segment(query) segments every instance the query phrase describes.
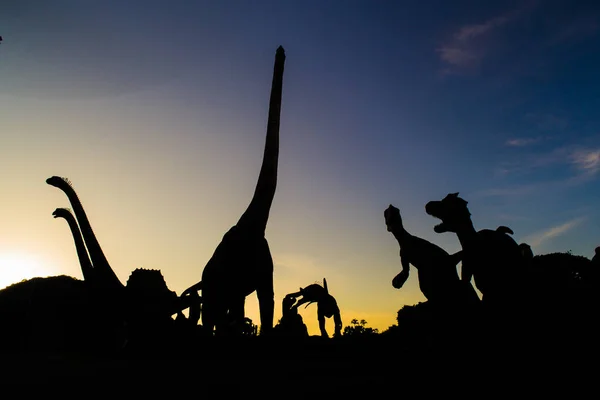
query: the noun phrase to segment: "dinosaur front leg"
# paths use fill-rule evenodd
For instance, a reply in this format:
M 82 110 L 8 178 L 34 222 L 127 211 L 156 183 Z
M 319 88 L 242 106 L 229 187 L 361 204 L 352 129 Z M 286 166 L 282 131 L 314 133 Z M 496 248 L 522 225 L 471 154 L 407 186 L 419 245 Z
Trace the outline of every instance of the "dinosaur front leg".
M 273 281 L 272 277 L 268 281 L 269 283 L 257 289 L 257 294 L 259 305 L 260 316 L 261 324 L 260 330 L 262 334 L 268 333 L 272 330 L 273 326 L 274 310 L 274 296 Z
M 341 336 L 342 324 L 341 315 L 339 311 L 339 310 L 334 314 L 335 330 L 334 337 L 336 337 Z

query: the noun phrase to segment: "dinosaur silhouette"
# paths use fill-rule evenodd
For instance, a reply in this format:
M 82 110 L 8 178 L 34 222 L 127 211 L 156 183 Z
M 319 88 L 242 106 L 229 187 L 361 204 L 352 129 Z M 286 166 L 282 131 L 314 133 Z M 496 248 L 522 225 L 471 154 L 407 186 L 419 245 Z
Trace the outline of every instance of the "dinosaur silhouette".
M 52 176 L 46 180 L 46 183 L 63 191 L 66 195 L 71 204 L 81 231 L 81 235 L 85 243 L 94 272 L 94 277 L 96 284 L 102 287 L 106 290 L 111 290 L 120 291 L 125 287 L 118 278 L 108 262 L 101 248 L 80 200 L 71 183 L 68 179 L 57 176 Z M 79 235 L 75 234 L 74 239 L 77 243 Z
M 84 279 L 93 289 L 96 300 L 105 304 L 105 315 L 114 314 L 110 317 L 115 321 L 123 321 L 129 325 L 132 332 L 139 336 L 144 334 L 142 326 L 166 326 L 170 320 L 170 316 L 187 307 L 191 307 L 196 300 L 189 297 L 183 298 L 178 298 L 174 291 L 169 290 L 160 271 L 137 268 L 130 275 L 126 285 L 122 284 L 110 266 L 98 242 L 79 198 L 71 184 L 66 178 L 54 176 L 45 181 L 50 185 L 61 189 L 67 196 L 75 212 L 75 216 L 66 208 L 57 208 L 53 213 L 54 218 L 62 217 L 67 221 L 71 230 L 76 247 Z
M 317 302 L 317 312 L 321 337 L 329 337 L 329 336 L 325 327 L 325 318 L 334 318 L 335 330 L 334 337 L 341 336 L 342 323 L 340 311 L 335 298 L 329 294 L 326 280 L 324 277 L 323 282 L 323 286 L 315 283 L 302 288 L 297 292 L 291 293 L 286 296 L 287 297 L 296 299 L 301 296 L 303 297 L 292 306 L 296 309 L 303 304 L 308 303 L 305 308 L 312 303 Z
M 64 208 L 57 208 L 52 214 L 54 218 L 64 218 L 67 222 L 72 233 L 78 257 L 82 271 L 84 281 L 91 284 L 95 283 L 96 280 L 94 275 L 95 271 L 91 262 L 77 222 L 70 209 Z
M 280 45 L 276 52 L 270 99 L 268 120 L 263 160 L 254 194 L 250 204 L 237 223 L 226 232 L 203 271 L 201 281 L 185 290 L 183 294 L 202 288 L 203 309 L 202 314 L 202 324 L 208 332 L 230 331 L 231 326 L 243 327 L 245 313 L 245 298 L 256 290 L 259 303 L 261 334 L 269 333 L 273 327 L 274 303 L 273 272 L 273 261 L 265 234 L 270 210 L 276 189 L 279 152 L 279 132 L 282 89 L 285 55 L 284 49 Z
M 482 302 L 491 306 L 508 308 L 518 300 L 521 293 L 520 276 L 524 271 L 523 259 L 519 246 L 508 233 L 513 232 L 508 228 L 500 227 L 496 230 L 484 229 L 476 231 L 471 220 L 471 215 L 467 207 L 468 202 L 458 196 L 459 193 L 451 193 L 439 201 L 431 201 L 426 204 L 425 209 L 427 214 L 442 221 L 433 228 L 436 233 L 455 232 L 462 247 L 462 280 L 468 282 L 473 278 L 476 286 L 482 294 Z
M 275 329 L 281 337 L 309 337 L 306 325 L 304 324 L 302 316 L 298 312 L 297 307 L 293 307 L 296 301 L 296 297 L 287 294 L 282 301 L 282 317 L 279 322 L 275 327 Z
M 402 267 L 402 271 L 393 279 L 392 284 L 396 289 L 400 289 L 409 276 L 410 264 L 418 269 L 419 286 L 426 299 L 436 305 L 462 304 L 475 304 L 479 302 L 479 298 L 469 282 L 461 282 L 456 266 L 463 256 L 461 251 L 451 255 L 440 247 L 426 240 L 411 234 L 404 228 L 399 209 L 390 204 L 384 212 L 384 217 L 388 232 L 392 233 L 400 246 L 400 255 Z

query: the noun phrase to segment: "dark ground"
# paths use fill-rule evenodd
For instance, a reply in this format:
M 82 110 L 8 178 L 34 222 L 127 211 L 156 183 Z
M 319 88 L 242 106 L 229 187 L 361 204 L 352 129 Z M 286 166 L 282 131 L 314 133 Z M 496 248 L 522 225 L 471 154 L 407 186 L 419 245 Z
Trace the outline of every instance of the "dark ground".
M 367 339 L 345 338 L 325 340 L 314 336 L 305 341 L 287 342 L 253 337 L 238 342 L 212 340 L 189 350 L 152 352 L 147 348 L 113 354 L 6 354 L 2 359 L 2 387 L 17 386 L 30 388 L 35 385 L 66 387 L 73 385 L 101 390 L 133 390 L 137 392 L 151 392 L 158 388 L 189 391 L 196 398 L 219 395 L 219 398 L 304 398 L 327 394 L 336 399 L 349 396 L 365 398 L 386 397 L 412 393 L 422 396 L 471 394 L 480 397 L 497 397 L 502 393 L 509 395 L 553 396 L 565 390 L 572 399 L 590 390 L 597 395 L 598 369 L 597 351 L 588 348 L 542 345 L 505 346 L 500 343 L 476 349 L 432 345 L 426 348 L 416 343 L 401 345 L 389 338 L 375 337 Z

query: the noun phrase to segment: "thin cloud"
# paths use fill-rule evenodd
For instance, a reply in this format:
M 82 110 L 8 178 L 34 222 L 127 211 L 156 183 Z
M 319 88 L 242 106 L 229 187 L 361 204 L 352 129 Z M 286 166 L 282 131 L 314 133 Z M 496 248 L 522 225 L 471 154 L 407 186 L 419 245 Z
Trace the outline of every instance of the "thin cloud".
M 540 141 L 542 139 L 539 137 L 535 138 L 515 138 L 507 140 L 505 144 L 508 146 L 517 147 L 522 147 L 536 143 Z
M 560 225 L 552 227 L 543 231 L 534 234 L 524 238 L 524 242 L 525 242 L 532 246 L 538 246 L 548 240 L 562 235 L 571 230 L 582 223 L 586 218 L 584 217 L 579 217 L 566 222 Z
M 485 37 L 490 35 L 496 30 L 519 18 L 523 13 L 532 3 L 528 3 L 527 7 L 514 10 L 508 13 L 491 18 L 481 23 L 466 25 L 459 28 L 446 43 L 434 50 L 439 54 L 441 60 L 449 67 L 443 71 L 449 74 L 457 69 L 469 68 L 478 66 L 485 55 L 486 46 L 481 43 Z
M 473 42 L 478 38 L 487 34 L 491 31 L 505 24 L 511 20 L 505 16 L 500 16 L 491 19 L 483 23 L 464 26 L 459 29 L 453 36 L 452 40 L 435 50 L 439 53 L 440 59 L 446 63 L 456 67 L 471 67 L 477 65 L 483 56 L 481 50 L 474 47 Z
M 600 172 L 600 148 L 592 147 L 566 146 L 555 149 L 548 153 L 534 155 L 525 161 L 517 162 L 505 162 L 494 170 L 496 176 L 505 178 L 511 175 L 520 174 L 527 174 L 539 169 L 563 165 L 566 171 L 571 168 L 571 176 L 564 179 L 545 181 L 536 181 L 526 184 L 481 190 L 476 194 L 482 197 L 512 197 L 529 195 L 540 191 L 559 190 L 588 183 L 597 178 Z
M 596 175 L 600 170 L 600 149 L 582 149 L 572 153 L 570 156 L 570 159 L 573 165 L 579 170 L 588 175 Z
M 499 174 L 505 175 L 516 172 L 527 173 L 537 169 L 561 165 L 574 167 L 577 175 L 595 176 L 600 170 L 600 148 L 575 146 L 565 146 L 556 148 L 549 152 L 532 154 L 527 158 L 523 160 L 510 162 L 508 161 L 503 162 L 495 171 Z M 506 143 L 507 145 L 518 146 L 524 146 L 531 143 L 521 139 L 514 139 Z

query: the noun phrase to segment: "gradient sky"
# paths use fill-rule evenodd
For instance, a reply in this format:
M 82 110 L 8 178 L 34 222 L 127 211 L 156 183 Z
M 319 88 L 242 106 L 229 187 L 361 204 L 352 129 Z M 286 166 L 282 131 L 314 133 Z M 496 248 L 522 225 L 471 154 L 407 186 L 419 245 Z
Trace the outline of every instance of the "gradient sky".
M 355 317 L 382 331 L 393 324 L 401 306 L 422 301 L 415 270 L 402 290 L 392 288 L 391 279 L 401 270 L 397 242 L 385 228 L 382 211 L 391 203 L 400 208 L 407 230 L 452 252 L 461 249 L 454 233 L 434 234 L 435 219 L 424 213 L 424 204 L 456 191 L 468 202 L 476 229 L 511 226 L 516 241 L 530 243 L 535 254 L 567 250 L 590 258 L 600 241 L 599 195 L 600 141 L 600 7 L 594 1 L 301 1 L 57 0 L 51 1 L 3 0 L 0 7 L 0 168 L 3 186 L 0 213 L 0 288 L 30 277 L 66 274 L 82 278 L 68 223 L 51 215 L 56 207 L 71 207 L 64 193 L 44 183 L 52 174 L 70 178 L 82 201 L 105 253 L 123 284 L 135 268 L 161 269 L 169 287 L 179 294 L 196 281 L 225 232 L 237 221 L 251 199 L 262 159 L 275 48 L 281 44 L 286 51 L 281 122 L 279 181 L 266 233 L 275 262 L 275 322 L 281 315 L 281 301 L 285 294 L 325 278 L 341 309 L 344 326 Z M 318 334 L 315 305 L 300 310 L 311 334 Z M 254 293 L 247 298 L 246 313 L 257 324 L 260 318 Z

